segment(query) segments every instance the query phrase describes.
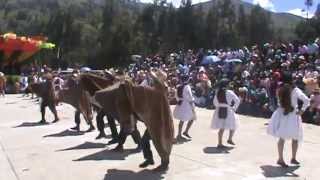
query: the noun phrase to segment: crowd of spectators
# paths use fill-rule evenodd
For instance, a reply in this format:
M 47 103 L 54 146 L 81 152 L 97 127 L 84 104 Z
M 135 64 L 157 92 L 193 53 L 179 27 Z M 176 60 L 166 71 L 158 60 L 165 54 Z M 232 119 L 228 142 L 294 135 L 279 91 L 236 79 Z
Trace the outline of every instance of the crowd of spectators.
M 294 84 L 303 90 L 312 99 L 312 105 L 303 117 L 305 121 L 319 124 L 320 120 L 320 49 L 319 51 L 320 42 L 318 38 L 314 43 L 308 45 L 304 45 L 297 43 L 281 43 L 277 44 L 267 43 L 260 47 L 254 46 L 250 48 L 246 47 L 239 49 L 213 50 L 202 50 L 197 51 L 190 50 L 183 52 L 174 53 L 167 55 L 158 55 L 146 57 L 135 58 L 136 62 L 128 67 L 128 74 L 135 79 L 139 83 L 149 80 L 148 71 L 152 68 L 159 68 L 167 74 L 167 84 L 171 103 L 174 104 L 177 84 L 181 83 L 181 77 L 189 76 L 193 92 L 196 98 L 195 102 L 198 107 L 207 108 L 213 108 L 213 99 L 217 83 L 221 78 L 228 78 L 230 88 L 234 90 L 241 98 L 241 104 L 238 110 L 240 114 L 269 118 L 278 105 L 277 96 L 277 89 L 281 84 L 281 80 L 283 73 L 288 72 L 292 74 L 294 80 Z
M 218 81 L 223 78 L 229 79 L 229 87 L 238 94 L 241 99 L 241 104 L 238 110 L 240 114 L 269 118 L 272 113 L 278 106 L 277 95 L 277 89 L 281 84 L 281 80 L 283 73 L 291 73 L 294 80 L 294 84 L 304 91 L 311 99 L 312 104 L 307 112 L 303 116 L 305 121 L 313 123 L 320 124 L 320 49 L 319 51 L 320 42 L 317 38 L 314 43 L 307 45 L 296 43 L 267 43 L 262 46 L 244 47 L 240 49 L 225 49 L 207 50 L 201 49 L 197 51 L 190 50 L 177 52 L 166 55 L 161 54 L 152 56 L 145 57 L 137 55 L 132 56 L 135 63 L 128 65 L 125 71 L 137 84 L 146 85 L 153 79 L 149 75 L 150 69 L 155 68 L 160 69 L 167 74 L 166 83 L 168 88 L 170 103 L 175 105 L 176 101 L 176 88 L 181 82 L 181 78 L 188 76 L 195 99 L 195 104 L 199 107 L 204 108 L 213 109 L 213 99 Z M 29 84 L 35 82 L 41 82 L 42 75 L 52 70 L 45 65 L 41 67 L 31 66 L 22 70 L 19 83 L 21 91 L 25 91 Z M 63 75 L 54 74 L 55 78 Z

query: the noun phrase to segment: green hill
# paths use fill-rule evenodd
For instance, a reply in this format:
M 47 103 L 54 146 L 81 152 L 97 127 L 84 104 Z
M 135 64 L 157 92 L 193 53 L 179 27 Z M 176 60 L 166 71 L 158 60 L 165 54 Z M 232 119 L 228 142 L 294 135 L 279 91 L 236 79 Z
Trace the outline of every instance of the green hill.
M 199 18 L 191 20 L 182 15 L 178 9 L 170 8 L 167 6 L 151 6 L 148 4 L 141 3 L 136 0 L 122 0 L 117 5 L 116 12 L 111 23 L 108 26 L 109 16 L 104 13 L 105 2 L 113 1 L 100 0 L 0 0 L 0 33 L 14 32 L 20 35 L 38 35 L 42 34 L 48 37 L 51 42 L 56 43 L 59 48 L 59 55 L 70 64 L 76 63 L 92 63 L 92 67 L 103 67 L 106 65 L 120 64 L 124 65 L 128 62 L 127 58 L 131 54 L 141 53 L 146 55 L 151 53 L 164 52 L 187 48 L 192 48 L 197 49 L 202 47 L 213 48 L 220 48 L 233 46 L 234 39 L 229 40 L 229 45 L 222 44 L 225 37 L 228 38 L 230 34 L 226 34 L 213 37 L 208 29 L 208 23 L 206 14 L 218 0 L 196 4 L 190 8 L 194 10 L 201 8 L 204 15 Z M 296 26 L 303 18 L 286 13 L 276 13 L 270 12 L 270 16 L 273 22 L 272 27 L 276 35 L 275 39 L 290 40 L 295 38 L 294 30 Z M 237 17 L 239 6 L 243 5 L 245 13 L 249 15 L 254 7 L 254 5 L 238 0 L 232 0 L 234 7 L 234 11 Z M 36 57 L 39 59 L 53 59 L 57 57 L 58 51 L 58 47 L 55 51 L 48 53 L 43 53 Z M 265 40 L 273 40 L 269 36 L 265 36 Z M 237 36 L 237 32 L 233 31 L 231 35 Z M 250 39 L 251 34 L 247 34 L 245 38 Z M 212 45 L 211 41 L 215 41 L 216 46 Z M 112 0 L 118 3 L 120 0 Z M 238 42 L 238 46 L 243 45 Z
M 292 39 L 296 37 L 294 33 L 295 28 L 297 24 L 303 20 L 304 20 L 304 18 L 287 13 L 278 13 L 269 11 L 267 12 L 270 12 L 271 18 L 273 22 L 273 26 L 276 32 L 282 31 L 283 32 L 282 37 L 283 35 L 283 39 Z M 254 6 L 253 4 L 239 0 L 232 0 L 232 2 L 235 6 L 235 12 L 238 13 L 238 10 L 241 4 L 244 7 L 246 14 L 250 14 L 250 13 Z M 200 3 L 193 5 L 197 8 L 201 7 L 202 8 L 204 12 L 208 12 L 209 10 L 218 0 L 212 0 L 212 1 Z

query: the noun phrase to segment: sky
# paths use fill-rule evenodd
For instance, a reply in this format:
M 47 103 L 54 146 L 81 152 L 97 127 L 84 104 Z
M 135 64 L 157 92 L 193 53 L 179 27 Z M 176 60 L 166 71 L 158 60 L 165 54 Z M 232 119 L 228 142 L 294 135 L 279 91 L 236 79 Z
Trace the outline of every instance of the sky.
M 260 6 L 271 11 L 278 12 L 286 12 L 300 16 L 305 17 L 306 17 L 307 12 L 302 10 L 306 10 L 306 6 L 304 4 L 305 0 L 242 0 L 244 1 L 255 4 L 260 4 Z M 310 8 L 310 13 L 312 17 L 318 5 L 320 2 L 320 0 L 313 0 L 314 4 L 312 8 Z M 167 0 L 173 2 L 174 5 L 178 6 L 181 0 Z M 209 1 L 207 0 L 193 0 L 193 3 L 204 2 Z M 140 0 L 143 2 L 153 2 L 153 0 Z

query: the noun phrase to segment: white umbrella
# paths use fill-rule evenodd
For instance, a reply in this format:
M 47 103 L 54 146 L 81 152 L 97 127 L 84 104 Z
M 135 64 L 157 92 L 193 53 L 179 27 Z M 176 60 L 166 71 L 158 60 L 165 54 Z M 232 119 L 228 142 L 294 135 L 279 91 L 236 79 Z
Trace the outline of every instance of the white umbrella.
M 91 68 L 87 67 L 83 67 L 79 70 L 82 72 L 87 72 L 91 71 Z
M 207 56 L 205 57 L 204 57 L 201 63 L 203 65 L 207 65 L 214 64 L 221 61 L 221 59 L 217 56 Z
M 132 55 L 131 57 L 132 61 L 136 61 L 135 62 L 139 61 L 142 57 L 141 55 Z
M 242 60 L 238 59 L 229 59 L 225 61 L 228 63 L 242 63 Z

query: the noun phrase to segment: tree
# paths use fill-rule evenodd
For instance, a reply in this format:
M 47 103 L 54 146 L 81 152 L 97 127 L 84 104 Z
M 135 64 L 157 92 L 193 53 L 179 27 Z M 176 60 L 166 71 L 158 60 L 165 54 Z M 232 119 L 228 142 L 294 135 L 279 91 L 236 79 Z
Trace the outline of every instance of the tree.
M 237 45 L 238 44 L 236 36 L 235 27 L 236 21 L 234 9 L 235 9 L 234 4 L 230 1 L 232 0 L 226 0 L 222 1 L 218 1 L 218 8 L 217 6 L 218 12 L 219 24 L 218 28 L 219 30 L 218 39 L 218 43 L 219 47 L 232 47 Z
M 317 9 L 315 13 L 315 18 L 320 18 L 320 2 L 317 7 Z
M 181 5 L 177 12 L 179 14 L 177 14 L 178 36 L 179 39 L 178 40 L 179 45 L 178 45 L 180 49 L 188 49 L 193 48 L 193 42 L 195 42 L 196 36 L 194 30 L 195 30 L 195 26 L 194 23 L 196 20 L 193 13 L 192 0 L 182 0 L 181 3 Z
M 303 21 L 297 25 L 296 29 L 296 33 L 301 40 L 310 42 L 314 41 L 314 39 L 320 36 L 320 19 L 318 18 L 313 18 L 308 21 Z
M 261 45 L 262 44 L 270 41 L 273 39 L 272 20 L 271 22 L 270 12 L 267 12 L 262 8 L 258 5 L 256 5 L 252 10 L 249 19 L 250 24 L 249 26 L 250 38 L 249 40 L 251 44 L 255 44 L 257 43 Z
M 213 5 L 209 11 L 209 12 L 206 19 L 206 37 L 207 39 L 206 48 L 215 48 L 219 45 L 217 44 L 219 23 L 218 13 L 216 9 L 217 9 L 215 5 Z
M 248 18 L 246 14 L 245 15 L 244 6 L 242 5 L 240 5 L 239 10 L 239 14 L 238 18 L 237 27 L 236 27 L 239 37 L 239 42 L 241 46 L 242 46 L 248 43 L 249 34 L 248 33 L 249 29 Z
M 309 11 L 310 7 L 314 6 L 313 5 L 313 0 L 305 0 L 305 4 L 307 7 L 307 19 L 309 19 Z

